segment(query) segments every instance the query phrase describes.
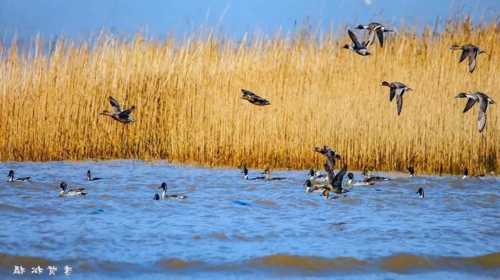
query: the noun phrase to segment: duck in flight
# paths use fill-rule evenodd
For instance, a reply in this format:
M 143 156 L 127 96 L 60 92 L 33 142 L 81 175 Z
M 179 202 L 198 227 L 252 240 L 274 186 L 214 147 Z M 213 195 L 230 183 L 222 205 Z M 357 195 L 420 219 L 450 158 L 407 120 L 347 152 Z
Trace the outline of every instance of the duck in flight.
M 175 194 L 169 195 L 167 195 L 167 185 L 164 181 L 158 189 L 162 190 L 161 193 L 161 194 L 156 193 L 154 197 L 154 200 L 159 200 L 176 199 L 180 200 L 188 198 L 186 197 L 188 196 Z
M 92 181 L 101 180 L 102 178 L 97 177 L 93 177 L 90 170 L 88 170 L 87 173 L 87 179 L 88 181 Z
M 358 54 L 362 56 L 366 56 L 372 54 L 368 51 L 367 46 L 367 42 L 364 42 L 360 43 L 353 31 L 349 30 L 348 29 L 348 34 L 352 42 L 351 44 L 344 44 L 343 48 L 351 50 Z
M 381 47 L 383 47 L 384 41 L 384 33 L 391 32 L 393 32 L 393 30 L 386 27 L 379 23 L 373 22 L 366 25 L 358 25 L 355 29 L 368 30 L 368 34 L 367 45 L 372 45 L 375 40 L 375 35 L 378 39 L 379 43 Z
M 328 146 L 321 147 L 314 147 L 314 151 L 323 155 L 326 159 L 325 158 L 324 168 L 328 179 L 327 184 L 325 188 L 333 192 L 338 193 L 342 193 L 346 191 L 342 187 L 342 182 L 345 175 L 347 171 L 347 166 L 344 166 L 336 175 L 334 172 L 334 168 L 337 160 L 341 159 L 340 155 L 337 154 L 335 150 L 332 149 Z
M 61 190 L 59 194 L 60 197 L 69 196 L 83 196 L 87 195 L 85 188 L 82 188 L 68 189 L 68 187 L 67 183 L 63 182 L 61 182 L 59 187 L 60 187 Z
M 462 50 L 461 55 L 459 59 L 459 63 L 463 62 L 467 57 L 468 59 L 468 64 L 469 72 L 471 73 L 475 70 L 477 62 L 477 59 L 478 55 L 483 53 L 487 54 L 486 51 L 480 49 L 479 47 L 472 44 L 467 44 L 460 46 L 456 44 L 452 45 L 450 49 L 453 51 L 458 50 Z
M 403 102 L 403 96 L 406 91 L 411 91 L 412 89 L 400 82 L 390 82 L 384 81 L 380 84 L 383 86 L 389 87 L 390 88 L 389 97 L 391 103 L 395 96 L 396 97 L 397 105 L 397 112 L 398 116 L 399 116 L 402 110 Z
M 264 98 L 263 98 L 248 90 L 242 89 L 241 90 L 241 98 L 246 100 L 251 103 L 255 105 L 262 106 L 270 105 L 270 102 Z
M 486 125 L 486 115 L 487 109 L 489 104 L 495 104 L 495 102 L 487 95 L 481 92 L 469 93 L 461 92 L 454 98 L 466 98 L 467 102 L 465 107 L 462 112 L 465 113 L 471 109 L 476 103 L 479 103 L 478 120 L 478 129 L 481 134 Z
M 117 100 L 111 96 L 108 97 L 108 98 L 111 105 L 113 109 L 113 112 L 108 112 L 110 111 L 105 110 L 100 114 L 102 115 L 109 116 L 115 120 L 125 124 L 131 123 L 131 122 L 135 121 L 131 114 L 135 109 L 137 107 L 133 106 L 126 110 L 123 110 L 121 106 Z
M 17 178 L 16 179 L 14 170 L 9 170 L 8 176 L 8 182 L 22 182 L 31 181 L 31 177 L 21 177 Z

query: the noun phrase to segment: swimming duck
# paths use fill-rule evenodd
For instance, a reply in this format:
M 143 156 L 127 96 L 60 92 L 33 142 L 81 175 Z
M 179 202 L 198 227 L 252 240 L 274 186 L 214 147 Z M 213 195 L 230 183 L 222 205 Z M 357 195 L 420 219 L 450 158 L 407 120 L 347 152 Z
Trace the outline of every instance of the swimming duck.
M 326 178 L 326 175 L 325 174 L 321 174 L 320 172 L 313 169 L 310 169 L 308 175 L 309 175 L 309 179 Z
M 368 51 L 367 46 L 367 42 L 360 43 L 357 38 L 355 34 L 350 30 L 348 30 L 348 34 L 352 42 L 352 44 L 345 44 L 343 47 L 343 48 L 351 50 L 362 56 L 366 56 L 372 54 Z
M 247 180 L 249 179 L 248 174 L 248 170 L 246 166 L 244 164 L 241 169 L 241 173 L 244 175 L 244 179 Z
M 471 177 L 474 178 L 478 178 L 486 176 L 484 175 L 486 174 L 474 175 L 469 175 L 468 168 L 466 167 L 464 167 L 463 172 L 462 180 L 463 178 L 464 180 Z
M 391 180 L 390 178 L 379 176 L 374 176 L 370 174 L 370 171 L 368 171 L 367 167 L 364 167 L 362 173 L 362 174 L 364 177 L 363 182 L 370 183 L 380 181 L 386 181 Z
M 390 88 L 390 93 L 389 98 L 391 103 L 395 96 L 396 97 L 397 105 L 397 113 L 399 116 L 402 110 L 403 102 L 403 96 L 406 91 L 410 91 L 413 90 L 404 84 L 400 82 L 392 82 L 390 83 L 384 80 L 381 84 L 382 86 L 386 86 Z
M 411 165 L 407 167 L 407 170 L 410 177 L 414 177 L 415 175 L 415 170 L 413 166 Z
M 463 174 L 462 180 L 463 179 L 469 178 L 468 177 L 469 174 L 468 173 L 468 168 L 466 167 L 464 167 Z
M 478 121 L 478 129 L 481 134 L 486 125 L 486 115 L 488 104 L 496 104 L 489 96 L 481 92 L 469 93 L 460 92 L 455 98 L 467 98 L 467 102 L 463 112 L 464 113 L 471 109 L 477 102 L 479 102 Z
M 418 197 L 423 199 L 425 197 L 424 190 L 422 187 L 420 187 L 417 192 L 417 194 L 420 196 Z
M 368 30 L 368 36 L 367 45 L 372 45 L 375 40 L 375 34 L 377 37 L 381 47 L 383 47 L 384 39 L 384 33 L 389 32 L 393 32 L 393 30 L 387 28 L 381 24 L 379 23 L 373 22 L 366 25 L 359 25 L 355 28 L 358 29 Z
M 115 112 L 110 112 L 106 110 L 105 110 L 100 114 L 103 115 L 108 116 L 122 123 L 126 124 L 130 123 L 134 121 L 133 117 L 130 114 L 135 110 L 135 106 L 133 106 L 126 110 L 122 110 L 122 108 L 117 100 L 111 96 L 108 97 L 108 98 L 111 105 L 114 111 Z
M 67 196 L 82 196 L 87 195 L 85 188 L 68 189 L 68 187 L 67 183 L 63 182 L 61 182 L 59 187 L 60 187 L 61 190 L 59 194 L 60 197 Z
M 89 181 L 93 181 L 100 180 L 103 178 L 96 177 L 92 177 L 91 171 L 89 169 L 87 172 L 87 180 Z
M 10 170 L 7 177 L 8 177 L 8 182 L 20 182 L 31 181 L 31 177 L 21 177 L 17 178 L 16 179 L 14 170 Z
M 262 174 L 264 174 L 264 179 L 270 181 L 279 180 L 283 180 L 287 178 L 283 177 L 273 177 L 271 176 L 271 172 L 269 168 L 266 168 Z
M 244 179 L 247 180 L 263 180 L 267 178 L 265 176 L 261 176 L 255 177 L 250 178 L 248 174 L 249 174 L 249 171 L 245 165 L 243 165 L 241 169 L 241 173 L 244 175 Z
M 362 181 L 364 182 L 359 181 L 355 181 L 354 178 L 354 174 L 350 172 L 347 175 L 348 179 L 347 184 L 347 186 L 359 186 L 374 185 L 375 183 L 374 181 Z M 366 178 L 364 179 L 366 180 Z
M 309 174 L 309 178 L 308 180 L 314 185 L 326 184 L 328 181 L 328 179 L 326 175 L 318 172 L 313 169 L 310 169 Z
M 185 199 L 188 197 L 184 195 L 172 194 L 174 195 L 168 195 L 166 194 L 167 190 L 167 185 L 164 181 L 159 188 L 157 188 L 162 190 L 161 194 L 156 193 L 154 197 L 154 200 L 158 200 L 175 199 L 179 199 L 177 200 Z
M 469 72 L 471 73 L 475 70 L 476 66 L 477 57 L 479 54 L 486 53 L 486 51 L 480 49 L 479 47 L 472 44 L 467 44 L 460 46 L 455 44 L 450 47 L 451 51 L 460 50 L 462 51 L 461 55 L 459 59 L 459 63 L 463 62 L 467 57 L 468 59 L 468 64 Z
M 246 100 L 255 105 L 262 106 L 270 105 L 270 102 L 267 100 L 259 96 L 248 90 L 242 89 L 241 90 L 241 98 Z
M 309 179 L 307 179 L 304 184 L 305 190 L 305 191 L 309 193 L 314 192 L 322 192 L 327 186 L 328 182 L 326 181 L 320 182 L 316 182 Z

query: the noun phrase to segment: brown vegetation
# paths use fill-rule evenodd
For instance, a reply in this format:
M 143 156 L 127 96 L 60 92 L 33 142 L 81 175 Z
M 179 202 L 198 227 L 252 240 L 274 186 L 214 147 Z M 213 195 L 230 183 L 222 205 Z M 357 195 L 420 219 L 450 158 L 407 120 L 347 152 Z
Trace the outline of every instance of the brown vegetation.
M 0 160 L 61 160 L 126 158 L 165 159 L 178 162 L 233 166 L 243 163 L 257 167 L 307 168 L 321 165 L 319 156 L 313 152 L 313 147 L 326 144 L 333 147 L 346 159 L 350 169 L 359 169 L 366 165 L 385 170 L 400 170 L 413 163 L 417 170 L 428 172 L 458 172 L 462 163 L 479 172 L 500 171 L 500 124 L 497 104 L 490 105 L 486 130 L 481 134 L 476 130 L 477 107 L 462 115 L 465 101 L 452 98 L 460 91 L 482 91 L 500 103 L 500 40 L 498 27 L 494 24 L 473 28 L 467 23 L 449 26 L 447 31 L 434 35 L 427 31 L 421 37 L 405 30 L 389 36 L 383 49 L 373 44 L 371 56 L 363 57 L 341 48 L 347 37 L 323 36 L 320 40 L 307 36 L 245 39 L 239 42 L 214 38 L 192 39 L 182 42 L 145 40 L 139 35 L 129 42 L 103 35 L 95 45 L 73 43 L 60 39 L 51 53 L 41 51 L 41 40 L 36 41 L 34 50 L 27 55 L 13 47 L 1 50 L 0 67 Z M 480 55 L 475 73 L 468 73 L 466 63 L 458 64 L 459 53 L 448 50 L 452 44 L 471 42 L 487 50 L 490 56 Z M 99 115 L 102 110 L 109 109 L 108 98 L 111 94 L 125 106 L 136 105 L 135 122 L 125 125 Z M 383 80 L 403 82 L 415 90 L 406 94 L 401 115 L 397 116 L 395 103 L 389 103 L 388 90 L 380 85 Z M 271 106 L 257 107 L 240 98 L 240 88 L 248 89 L 271 101 Z

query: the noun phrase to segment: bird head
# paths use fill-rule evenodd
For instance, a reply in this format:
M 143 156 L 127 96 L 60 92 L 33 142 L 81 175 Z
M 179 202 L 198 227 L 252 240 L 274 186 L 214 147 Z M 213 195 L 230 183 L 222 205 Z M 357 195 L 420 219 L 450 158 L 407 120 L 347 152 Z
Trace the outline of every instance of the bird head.
M 459 94 L 454 97 L 456 98 L 467 98 L 466 93 L 463 92 L 459 93 Z

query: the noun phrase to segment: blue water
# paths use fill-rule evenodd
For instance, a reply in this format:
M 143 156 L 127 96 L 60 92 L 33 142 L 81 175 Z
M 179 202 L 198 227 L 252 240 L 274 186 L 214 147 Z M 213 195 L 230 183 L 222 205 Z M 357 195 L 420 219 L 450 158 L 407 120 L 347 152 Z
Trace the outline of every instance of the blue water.
M 123 161 L 100 161 L 93 162 L 0 163 L 0 174 L 7 174 L 9 169 L 15 169 L 17 176 L 33 176 L 32 182 L 17 183 L 0 182 L 0 279 L 20 279 L 12 274 L 15 264 L 26 264 L 28 275 L 37 263 L 58 265 L 57 277 L 63 278 L 62 266 L 68 265 L 73 268 L 71 279 L 119 279 L 126 277 L 145 279 L 182 278 L 234 278 L 319 277 L 340 276 L 346 279 L 497 279 L 500 275 L 500 177 L 471 178 L 464 180 L 457 176 L 419 176 L 411 178 L 402 173 L 378 173 L 395 179 L 372 186 L 355 187 L 344 197 L 326 201 L 317 193 L 305 193 L 303 185 L 307 171 L 274 171 L 272 176 L 287 177 L 282 181 L 244 180 L 237 169 L 210 169 L 171 165 L 165 162 Z M 186 200 L 153 201 L 153 197 L 162 182 L 168 182 L 168 192 L 188 195 Z M 60 181 L 66 181 L 71 187 L 85 187 L 89 194 L 85 197 L 58 197 Z M 88 182 L 85 175 L 87 168 L 103 180 Z M 420 186 L 425 189 L 425 198 L 420 200 L 415 192 Z M 261 175 L 255 170 L 251 170 L 250 177 Z M 361 179 L 359 172 L 355 172 L 357 179 Z M 46 270 L 42 277 L 49 277 Z

